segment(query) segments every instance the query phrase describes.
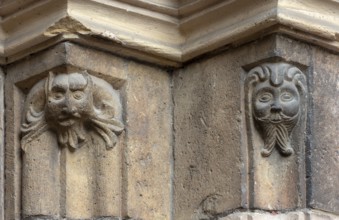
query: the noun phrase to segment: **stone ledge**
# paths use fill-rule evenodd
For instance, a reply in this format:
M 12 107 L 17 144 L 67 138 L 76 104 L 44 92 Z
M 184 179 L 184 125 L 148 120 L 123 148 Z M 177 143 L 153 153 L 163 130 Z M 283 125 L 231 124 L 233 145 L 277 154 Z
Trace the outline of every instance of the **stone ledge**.
M 62 0 L 58 1 L 48 0 L 44 1 L 40 0 L 28 5 L 26 1 L 4 1 L 0 7 L 0 13 L 2 17 L 0 24 L 3 30 L 0 34 L 0 50 L 1 64 L 9 63 L 21 58 L 33 52 L 31 47 L 39 47 L 34 50 L 41 50 L 50 46 L 51 42 L 55 43 L 66 40 L 78 42 L 81 37 L 83 44 L 92 45 L 92 40 L 101 39 L 102 47 L 112 51 L 117 51 L 116 46 L 112 47 L 112 43 L 128 50 L 136 51 L 132 56 L 162 65 L 177 66 L 195 57 L 226 45 L 238 45 L 271 33 L 282 33 L 331 49 L 339 51 L 339 3 L 335 1 L 325 0 L 298 1 L 286 0 L 279 1 L 275 0 L 266 1 L 262 0 L 252 1 L 241 0 L 235 1 L 183 1 L 181 5 L 177 1 L 167 0 L 138 1 L 124 0 L 91 0 L 84 2 L 80 0 Z M 149 56 L 160 59 L 153 61 L 148 60 Z M 85 35 L 86 40 L 82 40 Z

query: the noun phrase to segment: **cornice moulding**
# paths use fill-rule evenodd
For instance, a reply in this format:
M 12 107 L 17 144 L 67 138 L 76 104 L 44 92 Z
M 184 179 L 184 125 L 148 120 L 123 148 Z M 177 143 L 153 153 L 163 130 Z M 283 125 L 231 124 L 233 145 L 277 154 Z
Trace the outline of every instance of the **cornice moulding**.
M 226 1 L 214 0 L 209 1 L 191 0 L 176 1 L 172 0 L 87 0 L 37 0 L 29 4 L 25 1 L 5 1 L 0 8 L 1 21 L 0 44 L 0 64 L 10 63 L 62 41 L 71 41 L 121 55 L 135 58 L 160 65 L 175 66 L 208 52 L 227 45 L 235 46 L 272 33 L 282 33 L 333 50 L 339 51 L 339 2 L 330 0 L 312 0 L 308 1 L 276 0 L 263 1 L 231 0 Z

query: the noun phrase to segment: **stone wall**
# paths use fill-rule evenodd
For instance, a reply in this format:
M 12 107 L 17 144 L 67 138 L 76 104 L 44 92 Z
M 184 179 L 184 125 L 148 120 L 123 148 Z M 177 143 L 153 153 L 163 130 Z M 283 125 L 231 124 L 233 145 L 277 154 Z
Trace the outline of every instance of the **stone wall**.
M 338 129 L 335 108 L 338 90 L 335 63 L 336 55 L 323 49 L 278 35 L 273 35 L 237 48 L 218 52 L 197 60 L 171 72 L 168 68 L 162 68 L 76 45 L 71 43 L 64 43 L 7 66 L 5 84 L 6 143 L 5 148 L 5 219 L 58 219 L 64 217 L 71 219 L 85 219 L 111 216 L 111 218 L 196 220 L 205 219 L 336 219 L 335 215 L 310 211 L 317 210 L 338 214 L 338 189 L 336 133 Z M 55 82 L 47 76 L 52 71 L 55 77 L 66 73 L 70 77 L 85 70 L 93 80 L 94 92 L 108 84 L 118 92 L 121 111 L 115 108 L 115 117 L 122 121 L 124 129 L 117 134 L 117 143 L 112 150 L 105 148 L 105 134 L 95 132 L 85 117 L 81 120 L 85 125 L 85 136 L 91 137 L 91 141 L 85 138 L 85 146 L 80 145 L 82 140 L 78 134 L 76 141 L 80 146 L 73 146 L 71 140 L 63 145 L 58 136 L 60 131 L 46 118 L 48 127 L 33 135 L 29 143 L 22 129 L 23 124 L 34 121 L 27 118 L 27 109 L 33 108 L 32 117 L 39 114 L 38 109 L 46 114 L 50 111 L 43 97 L 47 95 L 46 79 Z M 253 68 L 270 63 L 271 68 L 281 68 L 285 65 L 298 69 L 303 77 L 306 97 L 297 124 L 287 136 L 293 150 L 292 155 L 284 155 L 279 144 L 275 144 L 271 154 L 265 157 L 261 155 L 263 137 L 255 120 L 251 119 L 248 77 Z M 101 93 L 93 93 L 95 111 L 108 112 L 104 89 Z M 255 214 L 247 213 L 250 210 L 263 210 Z M 270 69 L 278 73 L 281 69 Z M 34 127 L 34 133 L 40 127 Z
M 81 1 L 77 0 L 0 1 L 0 220 L 41 220 L 45 219 L 94 220 L 267 220 L 339 220 L 339 159 L 338 136 L 339 57 L 338 30 L 339 4 L 333 1 L 314 0 L 309 2 L 286 0 L 225 1 L 121 0 L 114 1 L 96 0 Z
M 225 215 L 236 210 L 256 209 L 267 210 L 287 210 L 303 209 L 307 207 L 337 213 L 336 208 L 339 207 L 337 187 L 338 176 L 333 173 L 338 169 L 336 137 L 330 135 L 338 129 L 336 120 L 326 120 L 337 115 L 335 108 L 338 91 L 336 87 L 338 80 L 330 63 L 335 55 L 328 51 L 281 36 L 273 36 L 225 52 L 221 52 L 208 58 L 198 60 L 177 71 L 174 77 L 174 130 L 175 134 L 174 187 L 174 197 L 175 219 L 207 219 Z M 279 154 L 276 149 L 270 157 L 264 158 L 255 153 L 260 146 L 252 150 L 249 126 L 246 122 L 247 113 L 245 105 L 246 87 L 245 80 L 249 69 L 267 62 L 290 63 L 299 68 L 305 75 L 307 82 L 306 89 L 310 90 L 307 97 L 308 108 L 304 108 L 304 122 L 300 119 L 299 123 L 304 123 L 291 138 L 298 141 L 294 143 L 294 156 L 287 157 Z M 325 98 L 324 92 L 328 90 L 333 96 Z M 316 130 L 321 131 L 317 135 L 313 135 Z M 325 63 L 330 65 L 324 68 Z
M 7 70 L 6 87 L 6 142 L 5 219 L 18 219 L 25 216 L 29 219 L 33 216 L 44 216 L 49 219 L 65 216 L 71 219 L 87 219 L 97 216 L 120 216 L 147 219 L 170 219 L 172 137 L 172 103 L 169 74 L 162 69 L 120 58 L 113 55 L 77 46 L 73 44 L 64 43 L 44 52 L 35 55 L 28 59 L 10 65 Z M 25 152 L 21 149 L 24 145 L 20 140 L 23 134 L 20 130 L 20 126 L 25 120 L 24 102 L 28 99 L 33 100 L 34 108 L 38 109 L 39 102 L 29 96 L 32 86 L 37 84 L 46 78 L 48 72 L 52 71 L 56 74 L 81 71 L 86 70 L 90 75 L 104 80 L 114 87 L 119 92 L 123 110 L 121 115 L 124 125 L 124 131 L 119 135 L 116 146 L 112 149 L 106 149 L 103 139 L 99 137 L 90 137 L 94 129 L 85 127 L 88 144 L 72 150 L 69 146 L 61 146 L 60 140 L 54 138 L 57 130 L 50 128 L 37 136 L 25 147 Z M 39 99 L 43 98 L 44 92 L 34 95 Z M 93 194 L 100 197 L 98 201 L 93 198 Z M 103 101 L 102 108 L 110 104 Z M 94 102 L 99 100 L 94 94 Z M 104 98 L 108 95 L 99 93 Z M 92 153 L 93 148 L 98 149 Z M 96 155 L 93 159 L 92 154 Z

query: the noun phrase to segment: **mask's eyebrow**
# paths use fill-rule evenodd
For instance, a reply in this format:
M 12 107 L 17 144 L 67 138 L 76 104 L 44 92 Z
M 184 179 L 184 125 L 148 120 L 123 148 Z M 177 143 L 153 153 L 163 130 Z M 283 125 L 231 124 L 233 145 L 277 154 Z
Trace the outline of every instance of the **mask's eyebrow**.
M 66 91 L 68 86 L 64 83 L 59 82 L 55 81 L 54 81 L 52 85 L 52 88 L 50 88 L 54 91 Z
M 86 88 L 87 84 L 88 83 L 82 83 L 76 82 L 78 83 L 70 83 L 69 89 L 73 91 L 78 90 L 84 90 Z
M 260 93 L 265 92 L 273 93 L 273 92 L 277 89 L 270 86 L 265 85 L 261 85 L 259 84 L 255 89 L 255 90 L 254 94 L 256 95 Z
M 85 89 L 87 85 L 87 81 L 82 75 L 78 74 L 74 77 L 70 76 L 69 79 L 69 86 L 70 90 L 83 90 Z

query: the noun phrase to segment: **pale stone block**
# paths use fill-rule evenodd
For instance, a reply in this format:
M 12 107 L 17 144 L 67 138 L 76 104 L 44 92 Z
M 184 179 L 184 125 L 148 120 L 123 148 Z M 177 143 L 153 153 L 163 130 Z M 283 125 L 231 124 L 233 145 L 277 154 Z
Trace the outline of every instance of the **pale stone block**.
M 339 216 L 337 215 L 332 215 L 332 214 L 319 211 L 309 211 L 304 213 L 308 217 L 305 219 L 310 220 L 339 220 Z
M 228 214 L 230 215 L 223 217 L 217 219 L 219 220 L 335 220 L 339 219 L 339 216 L 337 216 L 327 213 L 318 211 L 310 210 L 307 210 L 303 211 L 294 211 L 283 213 L 274 213 L 257 212 L 259 211 L 253 212 L 243 212 Z
M 59 167 L 60 161 L 60 154 L 58 151 L 58 145 L 56 140 L 51 132 L 47 132 L 25 146 L 27 150 L 23 155 L 23 161 L 24 161 L 22 169 L 22 205 L 23 209 L 22 214 L 24 217 L 29 216 L 43 215 L 53 217 L 59 216 L 60 208 L 60 171 Z
M 314 56 L 314 68 L 311 80 L 312 84 L 312 90 L 313 110 L 310 112 L 311 116 L 310 124 L 311 128 L 310 137 L 310 147 L 308 164 L 310 164 L 308 176 L 309 178 L 309 203 L 312 208 L 322 210 L 339 214 L 339 177 L 338 173 L 339 167 L 339 125 L 338 121 L 339 115 L 339 76 L 338 72 L 339 66 L 338 59 L 338 55 L 321 49 L 315 49 Z
M 307 220 L 305 219 L 305 215 L 303 212 L 299 211 L 298 212 L 296 211 L 297 212 L 277 213 L 276 214 L 257 212 L 243 212 L 231 214 L 225 217 L 219 218 L 219 220 Z
M 299 196 L 303 195 L 304 182 L 299 183 L 303 178 L 303 163 L 296 165 L 295 161 L 299 158 L 299 151 L 304 149 L 302 137 L 298 144 L 298 158 L 295 154 L 288 162 L 279 155 L 272 155 L 271 159 L 263 165 L 264 170 L 260 170 L 260 164 L 256 167 L 258 175 L 255 179 L 247 175 L 253 171 L 248 156 L 252 156 L 246 143 L 247 137 L 245 125 L 245 116 L 243 82 L 246 75 L 244 68 L 249 64 L 253 65 L 262 60 L 268 60 L 274 56 L 290 59 L 282 48 L 284 44 L 292 44 L 281 37 L 270 37 L 257 42 L 221 53 L 203 60 L 199 60 L 174 73 L 174 129 L 175 133 L 174 198 L 174 218 L 180 220 L 205 218 L 215 216 L 226 211 L 241 207 L 258 207 L 273 208 L 286 208 L 297 207 L 301 203 Z M 260 180 L 262 185 L 260 193 L 253 193 L 253 187 Z M 302 59 L 297 54 L 293 54 L 293 58 L 298 58 L 303 65 L 308 62 L 308 58 Z M 276 170 L 283 166 L 284 174 L 277 178 L 282 173 Z M 278 184 L 281 179 L 286 180 L 284 184 Z M 307 50 L 303 44 L 300 51 Z M 284 198 L 283 203 L 278 203 Z M 273 166 L 277 169 L 269 169 Z M 293 48 L 293 44 L 288 46 Z
M 121 121 L 121 105 L 117 91 L 108 83 L 96 77 L 89 75 L 87 71 L 65 72 L 60 70 L 54 72 L 50 71 L 48 76 L 35 84 L 26 97 L 21 126 L 21 148 L 23 152 L 22 185 L 23 202 L 22 207 L 23 216 L 35 216 L 66 217 L 72 219 L 87 219 L 95 217 L 119 216 L 120 212 L 121 190 L 120 184 L 121 178 L 121 149 L 114 146 L 119 142 L 117 136 L 123 131 L 124 127 Z M 39 202 L 32 203 L 35 200 Z
M 230 209 L 241 207 L 241 171 L 242 167 L 241 160 L 241 120 L 240 75 L 236 64 L 232 64 L 232 57 L 228 56 L 220 56 L 197 63 L 188 66 L 174 75 L 174 129 L 175 133 L 174 170 L 174 219 L 179 220 L 195 219 L 195 220 L 208 218 Z
M 249 220 L 249 216 L 248 213 L 235 213 L 228 215 L 229 216 L 219 218 L 218 220 Z
M 71 219 L 88 219 L 94 217 L 110 219 L 121 216 L 122 202 L 121 178 L 122 148 L 124 141 L 123 127 L 117 118 L 121 119 L 122 114 L 119 93 L 112 86 L 118 88 L 125 82 L 123 65 L 116 65 L 123 60 L 100 52 L 87 53 L 78 50 L 74 51 L 82 54 L 78 59 L 72 59 L 71 44 L 66 48 L 64 43 L 48 51 L 44 51 L 26 60 L 19 62 L 7 69 L 9 74 L 6 89 L 8 95 L 6 98 L 8 119 L 6 167 L 8 165 L 6 182 L 8 193 L 6 197 L 6 219 L 18 219 L 22 216 L 31 219 L 47 218 L 54 219 L 62 218 L 66 216 Z M 83 120 L 86 125 L 83 131 L 80 126 L 70 130 L 56 126 L 55 122 L 51 120 L 51 113 L 45 123 L 40 117 L 45 110 L 57 112 L 58 105 L 53 106 L 57 108 L 44 107 L 46 93 L 50 94 L 50 88 L 46 86 L 45 79 L 51 79 L 45 75 L 49 70 L 53 70 L 58 78 L 58 85 L 70 86 L 70 77 L 73 77 L 71 85 L 79 84 L 86 78 L 86 87 L 78 87 L 77 91 L 86 88 L 86 92 L 80 93 L 89 96 L 86 102 L 81 101 L 77 107 L 82 109 L 76 117 L 79 121 Z M 88 66 L 90 72 L 94 74 L 90 76 L 87 71 L 79 70 L 78 65 L 83 65 L 82 59 L 87 59 L 86 55 L 98 55 L 97 64 L 109 65 L 108 56 L 114 65 L 121 70 L 109 68 L 95 69 Z M 30 122 L 40 121 L 36 128 L 28 126 L 27 132 L 20 133 L 20 124 L 25 122 L 28 117 Z M 39 92 L 25 96 L 36 83 Z M 60 139 L 64 131 L 68 132 L 68 138 Z M 32 140 L 24 137 L 32 130 Z M 74 88 L 68 93 L 81 100 L 74 92 Z M 29 149 L 24 154 L 19 148 Z M 34 112 L 26 111 L 33 106 Z M 106 82 L 94 76 L 102 77 Z M 27 104 L 23 105 L 24 100 L 28 100 Z M 93 103 L 95 110 L 90 110 Z M 86 144 L 79 143 L 86 139 Z M 23 142 L 19 143 L 21 137 Z M 95 71 L 105 71 L 100 73 Z M 73 120 L 69 120 L 71 125 Z M 121 134 L 117 139 L 117 134 Z M 71 148 L 79 148 L 75 150 Z
M 23 94 L 14 86 L 12 81 L 7 76 L 5 86 L 6 95 L 5 98 L 6 109 L 5 110 L 6 117 L 5 128 L 6 126 L 5 144 L 5 166 L 6 168 L 5 173 L 6 177 L 5 182 L 5 192 L 6 190 L 4 201 L 5 216 L 4 219 L 21 219 L 21 165 L 21 155 L 19 135 L 21 114 L 22 108 L 21 104 L 24 99 Z
M 0 220 L 4 220 L 4 146 L 5 139 L 4 132 L 4 110 L 5 112 L 4 105 L 4 74 L 2 70 L 2 68 L 0 68 Z
M 78 153 L 63 151 L 53 157 L 54 161 L 62 165 L 58 172 L 46 172 L 52 165 L 47 163 L 45 168 L 41 167 L 41 176 L 46 182 L 46 191 L 55 187 L 53 192 L 44 194 L 46 202 L 40 208 L 45 210 L 43 215 L 47 218 L 54 218 L 56 212 L 73 219 L 83 219 L 92 216 L 108 215 L 130 217 L 134 219 L 170 219 L 171 213 L 170 209 L 171 205 L 172 147 L 172 102 L 170 84 L 170 77 L 166 71 L 133 62 L 128 63 L 123 59 L 90 49 L 86 49 L 66 43 L 31 57 L 10 67 L 8 71 L 11 75 L 6 86 L 8 96 L 6 102 L 8 107 L 7 112 L 8 117 L 7 124 L 8 129 L 6 165 L 9 166 L 6 182 L 8 191 L 12 193 L 6 195 L 7 219 L 18 219 L 21 214 L 21 177 L 25 177 L 21 171 L 30 170 L 29 166 L 21 170 L 21 154 L 19 138 L 20 134 L 20 121 L 23 103 L 25 95 L 34 84 L 45 77 L 49 70 L 74 72 L 83 66 L 93 75 L 105 80 L 122 91 L 123 95 L 122 100 L 123 104 L 126 109 L 123 114 L 128 125 L 126 129 L 128 136 L 120 135 L 118 145 L 106 155 L 98 146 L 103 144 L 101 140 L 90 134 L 86 137 L 94 140 L 90 149 L 80 148 Z M 47 197 L 54 194 L 60 195 L 51 200 L 47 201 Z M 31 157 L 32 160 L 44 155 L 39 154 Z M 50 146 L 56 142 L 45 140 Z M 32 189 L 27 195 L 38 191 Z M 55 134 L 51 132 L 51 138 L 55 138 Z M 66 186 L 58 189 L 58 184 Z M 29 203 L 27 210 L 34 205 Z M 27 218 L 40 218 L 40 215 Z M 33 215 L 39 212 L 29 212 Z M 105 217 L 110 220 L 115 217 Z M 53 152 L 45 154 L 51 156 Z
M 127 130 L 126 137 L 125 155 L 123 181 L 123 187 L 126 197 L 123 201 L 125 206 L 123 215 L 135 219 L 139 219 L 150 220 L 154 219 L 171 220 L 171 198 L 172 190 L 171 185 L 172 179 L 172 137 L 172 102 L 170 84 L 170 77 L 166 71 L 156 68 L 139 64 L 131 61 L 127 64 L 128 78 L 126 85 L 124 97 L 126 110 L 125 114 Z
M 266 213 L 265 214 L 257 213 L 249 214 L 249 216 L 248 220 L 305 220 L 305 217 L 303 212 L 292 212 L 290 213 L 270 214 Z

